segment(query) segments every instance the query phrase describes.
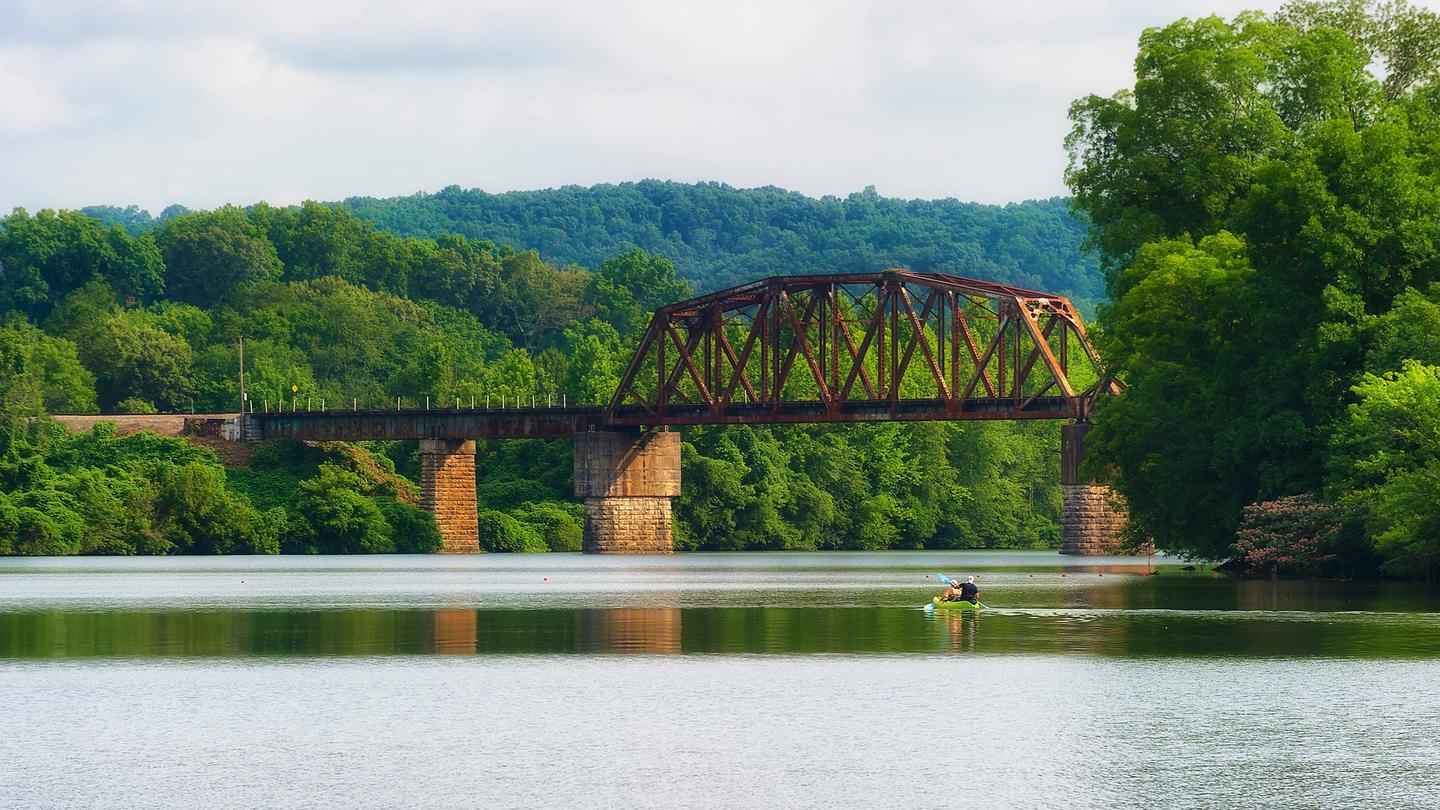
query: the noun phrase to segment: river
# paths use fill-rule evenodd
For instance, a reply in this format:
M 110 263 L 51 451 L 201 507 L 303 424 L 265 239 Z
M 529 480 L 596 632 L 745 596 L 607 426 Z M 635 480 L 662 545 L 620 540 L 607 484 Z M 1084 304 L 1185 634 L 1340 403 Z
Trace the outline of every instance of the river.
M 1153 577 L 1143 559 L 1067 559 L 1050 552 L 699 554 L 660 558 L 513 555 L 446 557 L 32 558 L 0 561 L 0 807 L 937 807 L 1193 807 L 1440 806 L 1440 592 L 1423 584 L 1236 581 L 1164 560 Z M 925 610 L 937 572 L 978 575 L 987 609 L 974 613 Z

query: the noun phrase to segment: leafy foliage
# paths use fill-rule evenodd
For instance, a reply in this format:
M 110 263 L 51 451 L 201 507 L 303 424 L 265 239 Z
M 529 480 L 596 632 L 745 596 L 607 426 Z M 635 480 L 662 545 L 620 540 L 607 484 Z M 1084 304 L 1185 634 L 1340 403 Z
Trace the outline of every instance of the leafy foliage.
M 870 190 L 839 201 L 782 192 L 649 182 L 497 197 L 455 190 L 405 200 L 165 211 L 157 220 L 136 209 L 14 213 L 0 227 L 0 309 L 11 309 L 0 336 L 0 393 L 6 414 L 98 409 L 105 412 L 232 411 L 240 401 L 240 343 L 243 336 L 247 395 L 257 409 L 493 406 L 539 403 L 607 403 L 653 308 L 702 290 L 778 273 L 871 270 L 896 266 L 969 274 L 1092 297 L 1100 290 L 1097 265 L 1077 248 L 1082 227 L 1057 200 L 998 207 L 886 199 Z M 1054 545 L 1059 531 L 1054 426 L 914 426 L 845 429 L 707 429 L 686 435 L 686 494 L 677 511 L 680 546 L 707 549 L 893 548 Z M 248 467 L 223 471 L 213 456 L 155 436 L 116 438 L 102 430 L 80 437 L 51 436 L 20 451 L 7 474 L 19 482 L 0 512 L 12 535 L 8 548 L 68 553 L 373 552 L 434 551 L 439 542 L 432 517 L 413 508 L 419 469 L 414 443 L 378 443 L 368 448 L 269 443 L 256 449 Z M 584 516 L 573 502 L 569 441 L 482 442 L 476 459 L 490 548 L 577 550 Z M 57 469 L 89 477 L 65 488 L 42 479 Z M 114 527 L 92 546 L 83 528 L 89 519 Z
M 1094 260 L 1079 248 L 1084 226 L 1070 215 L 1061 199 L 990 206 L 948 200 L 926 201 L 881 197 L 872 187 L 845 197 L 816 199 L 777 188 L 737 189 L 718 183 L 685 184 L 648 180 L 640 182 L 493 194 L 451 186 L 439 192 L 392 199 L 350 198 L 342 204 L 363 218 L 399 233 L 434 237 L 447 231 L 529 248 L 562 265 L 601 266 L 607 259 L 637 249 L 673 259 L 682 277 L 704 292 L 772 275 L 829 272 L 871 272 L 901 265 L 920 272 L 943 272 L 1001 281 L 1093 301 L 1101 296 L 1101 276 Z
M 1427 365 L 1415 360 L 1406 360 L 1400 370 L 1381 375 L 1367 374 L 1354 389 L 1359 401 L 1349 407 L 1347 419 L 1336 432 L 1336 450 L 1331 461 L 1333 489 L 1349 502 L 1361 506 L 1387 569 L 1399 574 L 1426 575 L 1440 566 L 1440 457 L 1440 366 Z
M 1437 307 L 1423 292 L 1440 280 L 1440 140 L 1434 135 L 1440 122 L 1440 15 L 1400 2 L 1292 2 L 1271 18 L 1257 13 L 1179 21 L 1141 35 L 1134 86 L 1109 97 L 1090 96 L 1072 105 L 1068 181 L 1104 255 L 1112 304 L 1101 309 L 1101 353 L 1129 386 L 1126 395 L 1100 409 L 1094 434 L 1097 467 L 1108 466 L 1130 506 L 1132 524 L 1167 548 L 1212 557 L 1227 553 L 1247 507 L 1304 495 L 1366 504 L 1369 530 L 1391 571 L 1434 571 L 1434 527 L 1405 513 L 1429 498 L 1423 459 L 1396 471 L 1389 487 L 1374 477 L 1401 456 L 1374 455 L 1384 443 L 1364 430 L 1368 419 L 1383 419 L 1385 398 L 1424 386 L 1407 359 L 1436 363 Z M 1428 419 L 1437 402 L 1415 397 L 1409 419 Z M 1420 445 L 1401 443 L 1389 453 L 1424 455 Z
M 546 542 L 535 528 L 520 521 L 506 513 L 493 510 L 484 510 L 478 513 L 478 536 L 481 549 L 488 552 L 543 552 L 548 550 Z

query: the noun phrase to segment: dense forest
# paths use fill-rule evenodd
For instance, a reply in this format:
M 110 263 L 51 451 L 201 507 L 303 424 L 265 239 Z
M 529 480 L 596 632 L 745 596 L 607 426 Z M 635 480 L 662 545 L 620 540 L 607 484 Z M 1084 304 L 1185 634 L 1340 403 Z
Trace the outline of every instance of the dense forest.
M 455 233 L 405 237 L 360 218 L 346 207 L 311 203 L 285 209 L 263 204 L 206 211 L 168 210 L 158 219 L 135 209 L 12 212 L 0 229 L 0 554 L 430 551 L 439 545 L 432 518 L 416 508 L 417 446 L 406 442 L 316 446 L 271 441 L 239 461 L 178 440 L 145 435 L 118 438 L 103 427 L 72 437 L 36 415 L 60 412 L 234 411 L 238 406 L 238 344 L 244 336 L 248 391 L 259 409 L 282 400 L 375 405 L 563 397 L 576 404 L 606 401 L 652 308 L 690 294 L 692 286 L 670 261 L 613 236 L 626 249 L 586 267 L 547 261 L 540 253 Z M 927 425 L 698 429 L 685 432 L 683 496 L 676 503 L 678 549 L 770 549 L 1048 546 L 1058 541 L 1058 430 L 1052 425 Z M 579 547 L 579 511 L 572 499 L 569 441 L 482 442 L 477 463 L 483 546 L 490 550 L 571 550 Z M 753 267 L 756 275 L 799 268 Z
M 1078 100 L 1071 109 L 1069 183 L 1103 253 L 1111 303 L 1102 309 L 1100 350 L 1130 387 L 1097 416 L 1095 465 L 1112 470 L 1113 481 L 1129 501 L 1132 530 L 1167 547 L 1215 559 L 1234 555 L 1238 564 L 1257 572 L 1315 574 L 1390 573 L 1433 577 L 1440 572 L 1440 107 L 1440 15 L 1402 2 L 1290 2 L 1272 17 L 1257 13 L 1179 21 L 1141 35 L 1134 88 Z
M 777 188 L 737 189 L 718 183 L 687 184 L 650 180 L 640 182 L 494 194 L 451 186 L 437 193 L 386 199 L 352 197 L 339 205 L 397 235 L 435 238 L 451 233 L 536 251 L 550 263 L 596 268 L 606 259 L 637 247 L 673 260 L 680 276 L 702 293 L 770 275 L 877 271 L 894 267 L 971 276 L 1066 295 L 1088 305 L 1103 296 L 1103 275 L 1095 257 L 1080 247 L 1086 230 L 1063 199 L 1033 201 L 997 206 L 946 200 L 907 200 L 880 196 L 872 187 L 844 198 L 814 198 Z M 185 210 L 173 205 L 155 219 L 139 208 L 91 207 L 82 211 L 138 235 Z

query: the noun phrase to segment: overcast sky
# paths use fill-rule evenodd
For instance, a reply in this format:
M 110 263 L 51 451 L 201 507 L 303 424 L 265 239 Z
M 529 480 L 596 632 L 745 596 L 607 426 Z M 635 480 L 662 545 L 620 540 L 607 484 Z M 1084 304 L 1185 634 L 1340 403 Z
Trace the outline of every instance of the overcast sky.
M 253 0 L 231 3 L 184 0 L 0 0 L 0 209 L 138 203 L 156 213 L 173 201 L 195 208 L 263 200 L 278 204 L 360 195 L 393 196 L 457 185 L 499 191 L 656 178 L 786 187 L 814 195 L 845 194 L 873 184 L 883 195 L 1001 202 L 1062 194 L 1067 104 L 1077 96 L 1127 87 L 1139 31 L 1180 17 L 1278 5 L 1227 0 L 843 0 L 736 2 L 477 1 Z

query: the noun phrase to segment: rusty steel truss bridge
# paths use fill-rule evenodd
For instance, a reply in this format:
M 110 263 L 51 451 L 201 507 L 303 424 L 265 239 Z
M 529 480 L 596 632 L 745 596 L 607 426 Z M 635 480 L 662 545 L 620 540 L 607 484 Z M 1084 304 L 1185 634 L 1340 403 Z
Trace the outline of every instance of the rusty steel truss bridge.
M 1063 296 L 957 276 L 893 270 L 880 273 L 773 277 L 666 306 L 655 312 L 609 403 L 605 406 L 294 411 L 245 414 L 251 438 L 283 437 L 310 440 L 449 439 L 568 437 L 580 432 L 716 424 L 839 423 L 888 421 L 1049 419 L 1087 421 L 1098 399 L 1119 393 L 1122 384 L 1106 373 L 1071 302 Z

